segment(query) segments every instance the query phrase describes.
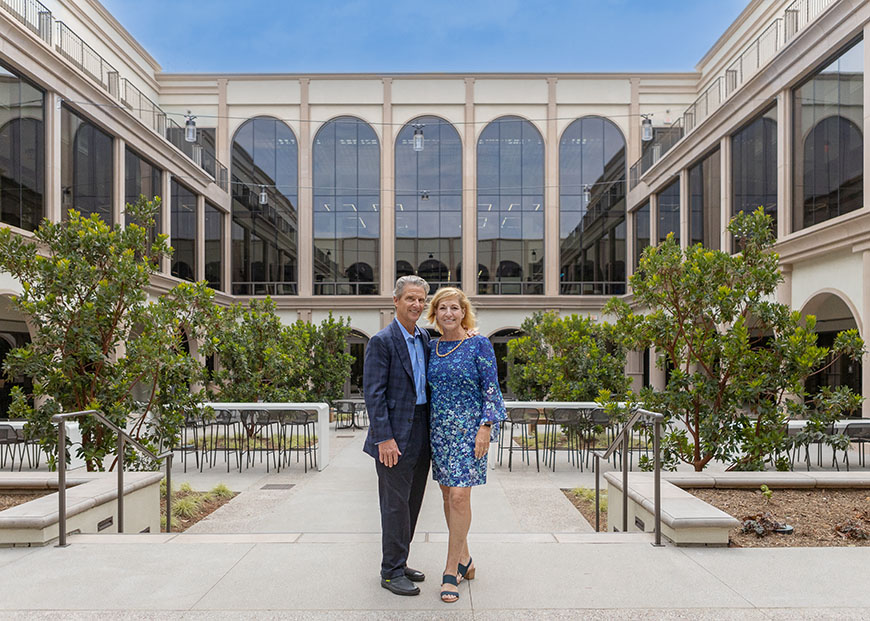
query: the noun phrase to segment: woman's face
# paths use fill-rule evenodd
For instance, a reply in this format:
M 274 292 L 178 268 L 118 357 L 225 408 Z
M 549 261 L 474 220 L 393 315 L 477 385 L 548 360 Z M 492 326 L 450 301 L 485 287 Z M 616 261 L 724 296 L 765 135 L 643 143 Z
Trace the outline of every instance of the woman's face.
M 459 301 L 455 296 L 451 298 L 446 298 L 440 301 L 436 309 L 436 321 L 442 332 L 450 332 L 460 327 L 465 314 Z

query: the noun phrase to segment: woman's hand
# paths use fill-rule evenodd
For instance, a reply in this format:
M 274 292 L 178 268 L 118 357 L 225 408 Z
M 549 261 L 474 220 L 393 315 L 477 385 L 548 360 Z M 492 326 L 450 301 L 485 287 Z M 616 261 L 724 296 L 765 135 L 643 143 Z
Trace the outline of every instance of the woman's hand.
M 481 425 L 476 435 L 474 452 L 475 458 L 479 459 L 486 455 L 490 446 L 491 432 L 491 427 L 483 425 Z

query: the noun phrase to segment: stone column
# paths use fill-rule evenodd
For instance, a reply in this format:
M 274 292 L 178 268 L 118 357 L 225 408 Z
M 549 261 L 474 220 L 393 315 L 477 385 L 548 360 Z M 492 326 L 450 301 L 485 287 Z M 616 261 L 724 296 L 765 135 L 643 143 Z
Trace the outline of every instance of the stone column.
M 57 93 L 48 92 L 45 98 L 45 119 L 44 123 L 45 155 L 44 216 L 53 222 L 59 222 L 62 218 L 63 204 L 61 166 L 61 99 Z
M 870 247 L 862 251 L 863 274 L 862 301 L 862 316 L 861 320 L 862 332 L 860 335 L 865 341 L 865 347 L 867 347 L 868 335 L 867 327 L 870 326 L 870 286 L 867 285 L 870 283 Z M 861 392 L 866 396 L 870 390 L 870 351 L 863 356 L 862 363 L 862 373 Z M 870 418 L 870 399 L 865 399 L 862 405 L 862 417 L 866 418 Z M 865 184 L 867 183 L 865 176 Z
M 558 118 L 556 101 L 557 89 L 557 78 L 548 78 L 548 96 L 545 147 L 546 158 L 545 162 L 544 249 L 544 293 L 549 296 L 555 296 L 559 294 L 560 252 L 560 212 L 558 186 L 558 155 L 559 151 Z
M 778 302 L 792 308 L 792 283 L 793 265 L 789 263 L 782 263 L 780 266 L 780 270 L 783 277 L 782 281 L 778 286 L 776 292 L 776 298 Z
M 125 207 L 125 143 L 124 139 L 114 136 L 112 146 L 112 204 L 112 222 L 118 224 L 125 225 L 124 215 Z
M 195 245 L 195 277 L 197 281 L 205 280 L 205 196 L 198 194 L 196 196 L 196 222 Z
M 307 297 L 313 295 L 313 257 L 314 253 L 313 232 L 313 191 L 311 155 L 312 151 L 312 137 L 309 98 L 310 78 L 301 78 L 300 83 L 300 111 L 298 169 L 298 196 L 297 215 L 298 219 L 297 240 L 297 266 L 298 296 Z
M 474 87 L 475 82 L 474 78 L 465 78 L 465 106 L 464 123 L 462 132 L 463 150 L 462 237 L 461 285 L 464 292 L 468 295 L 477 295 L 478 291 L 477 274 L 478 269 L 477 248 L 477 198 L 476 175 L 476 144 L 478 132 L 475 122 Z
M 733 172 L 731 150 L 731 141 L 729 135 L 720 139 L 720 221 L 721 225 L 720 236 L 720 248 L 725 252 L 731 252 L 731 236 L 727 229 L 733 209 L 732 178 Z
M 792 155 L 793 151 L 792 142 L 792 99 L 790 89 L 785 89 L 777 94 L 777 238 L 782 239 L 793 231 L 792 170 Z
M 167 235 L 167 244 L 171 246 L 172 242 L 171 233 L 171 200 L 172 174 L 165 170 L 162 175 L 162 186 L 161 219 L 163 232 Z M 164 257 L 161 261 L 161 272 L 167 274 L 171 274 L 171 257 Z
M 394 287 L 395 281 L 395 194 L 394 171 L 394 133 L 392 123 L 392 78 L 383 78 L 382 136 L 381 141 L 381 190 L 380 241 L 379 245 L 380 253 L 380 295 L 390 295 Z
M 641 125 L 639 91 L 640 78 L 635 77 L 630 79 L 629 129 L 628 138 L 628 165 L 631 166 L 640 159 L 642 151 L 642 142 L 640 133 Z
M 222 251 L 221 266 L 222 290 L 228 293 L 232 293 L 232 216 L 231 212 L 221 212 L 221 216 L 223 224 Z
M 658 195 L 654 193 L 649 195 L 650 215 L 650 246 L 658 246 Z
M 680 236 L 680 246 L 684 251 L 689 245 L 690 232 L 689 221 L 690 212 L 689 199 L 689 178 L 688 169 L 680 169 L 679 176 L 679 198 L 680 220 L 679 228 Z
M 227 89 L 228 81 L 225 77 L 217 79 L 218 95 L 218 116 L 216 124 L 216 148 L 217 156 L 220 162 L 229 168 L 231 163 L 231 150 L 229 128 L 230 123 L 227 96 Z M 233 191 L 230 187 L 230 195 Z
M 655 347 L 650 347 L 650 367 L 649 376 L 650 386 L 658 391 L 663 390 L 666 386 L 666 374 L 664 368 L 658 366 L 659 353 Z

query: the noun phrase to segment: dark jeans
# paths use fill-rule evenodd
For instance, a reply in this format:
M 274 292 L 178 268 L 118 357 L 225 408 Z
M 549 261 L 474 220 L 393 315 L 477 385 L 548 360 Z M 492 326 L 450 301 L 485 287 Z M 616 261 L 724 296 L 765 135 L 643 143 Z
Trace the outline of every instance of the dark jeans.
M 414 420 L 408 445 L 395 466 L 388 468 L 376 459 L 376 468 L 378 479 L 382 534 L 382 557 L 381 576 L 387 580 L 403 575 L 427 481 L 430 464 L 430 450 L 428 430 L 428 405 L 418 405 L 415 410 Z

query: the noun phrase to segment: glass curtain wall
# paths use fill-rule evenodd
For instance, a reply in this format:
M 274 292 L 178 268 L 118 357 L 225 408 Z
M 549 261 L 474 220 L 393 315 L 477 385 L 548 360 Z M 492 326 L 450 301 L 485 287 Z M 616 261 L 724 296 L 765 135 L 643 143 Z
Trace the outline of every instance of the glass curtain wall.
M 110 225 L 114 224 L 112 211 L 113 191 L 113 172 L 112 137 L 78 114 L 64 104 L 61 110 L 61 176 L 63 217 L 66 217 L 69 209 L 74 208 L 87 217 L 96 212 L 104 222 Z
M 427 280 L 433 290 L 443 286 L 459 286 L 461 253 L 462 165 L 461 141 L 458 132 L 450 123 L 439 118 L 427 116 L 415 119 L 403 127 L 397 136 L 395 148 L 396 276 L 416 274 Z M 418 127 L 423 130 L 424 138 L 423 151 L 415 151 L 413 147 L 414 134 Z
M 625 214 L 625 141 L 619 129 L 610 121 L 600 117 L 586 117 L 572 122 L 562 135 L 559 152 L 560 218 L 560 293 L 565 294 L 621 294 L 625 292 L 625 255 L 626 251 Z
M 223 250 L 224 228 L 224 214 L 216 207 L 206 201 L 205 208 L 205 280 L 212 289 L 223 291 Z
M 669 233 L 673 233 L 676 242 L 680 244 L 680 183 L 678 178 L 657 195 L 657 205 L 658 243 L 664 242 Z
M 776 230 L 777 190 L 777 132 L 776 109 L 774 105 L 733 135 L 731 139 L 732 157 L 732 216 L 742 211 L 749 213 L 763 207 L 765 213 L 772 217 L 774 230 Z
M 515 116 L 506 116 L 495 120 L 485 127 L 478 140 L 477 166 L 478 258 L 478 294 L 543 294 L 544 144 L 540 133 L 530 122 Z
M 190 190 L 173 179 L 171 185 L 171 235 L 170 244 L 173 248 L 171 274 L 176 277 L 190 281 L 196 281 L 196 195 Z
M 44 215 L 44 93 L 0 66 L 0 219 L 3 223 L 33 231 L 39 224 Z
M 134 204 L 138 201 L 140 196 L 144 196 L 148 201 L 162 194 L 161 183 L 163 171 L 127 147 L 125 153 L 125 205 Z M 155 225 L 149 232 L 149 239 L 153 241 L 156 234 L 162 233 L 161 222 L 161 209 L 154 215 Z M 140 224 L 132 216 L 124 214 L 126 224 L 135 223 Z
M 720 249 L 721 227 L 721 164 L 720 151 L 718 148 L 689 169 L 689 221 L 690 245 L 701 244 L 706 248 L 716 250 Z
M 863 206 L 863 65 L 864 45 L 863 40 L 854 44 L 794 91 L 794 194 L 793 229 L 798 230 L 830 219 L 857 209 Z
M 380 147 L 378 139 L 372 127 L 360 119 L 347 116 L 337 118 L 325 124 L 316 134 L 313 147 L 314 221 L 314 293 L 324 295 L 377 294 L 379 281 Z
M 235 134 L 232 147 L 232 293 L 236 295 L 284 295 L 297 293 L 298 240 L 298 143 L 292 131 L 284 122 L 268 117 L 257 117 L 244 122 Z M 261 203 L 260 195 L 263 190 L 266 196 L 265 204 Z
M 634 212 L 633 232 L 634 250 L 635 254 L 633 267 L 636 272 L 644 249 L 650 245 L 650 203 L 647 201 Z

